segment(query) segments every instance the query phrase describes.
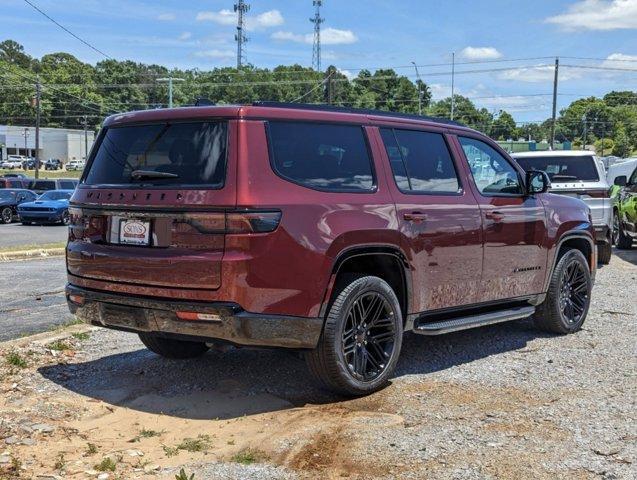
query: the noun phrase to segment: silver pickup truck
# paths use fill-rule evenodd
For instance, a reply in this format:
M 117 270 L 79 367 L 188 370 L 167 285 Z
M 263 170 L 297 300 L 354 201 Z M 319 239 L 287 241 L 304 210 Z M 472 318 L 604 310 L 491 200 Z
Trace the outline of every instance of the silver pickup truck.
M 541 151 L 516 153 L 511 156 L 527 171 L 534 170 L 544 171 L 549 175 L 551 182 L 550 192 L 565 195 L 577 198 L 585 202 L 590 208 L 595 231 L 598 248 L 598 263 L 606 264 L 610 262 L 612 247 L 611 233 L 613 210 L 610 194 L 610 187 L 606 179 L 606 174 L 602 162 L 596 157 L 594 152 L 582 150 L 583 151 Z

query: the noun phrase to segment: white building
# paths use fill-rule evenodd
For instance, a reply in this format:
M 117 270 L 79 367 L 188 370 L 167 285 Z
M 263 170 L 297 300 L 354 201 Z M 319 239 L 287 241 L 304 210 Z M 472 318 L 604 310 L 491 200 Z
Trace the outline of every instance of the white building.
M 87 146 L 89 152 L 94 141 L 95 133 L 87 130 L 86 139 L 84 130 L 40 127 L 39 160 L 44 161 L 50 158 L 56 158 L 61 160 L 65 163 L 74 159 L 85 159 Z M 35 157 L 35 127 L 0 125 L 0 160 L 4 160 L 11 154 Z

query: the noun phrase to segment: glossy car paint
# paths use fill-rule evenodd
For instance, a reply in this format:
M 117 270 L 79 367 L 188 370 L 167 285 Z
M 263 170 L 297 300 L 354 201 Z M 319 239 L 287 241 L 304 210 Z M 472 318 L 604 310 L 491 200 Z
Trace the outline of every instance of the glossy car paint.
M 555 195 L 543 194 L 504 205 L 500 199 L 478 202 L 464 159 L 456 147 L 452 148 L 464 191 L 461 196 L 424 196 L 404 198 L 396 188 L 377 129 L 380 124 L 442 131 L 451 138 L 455 133 L 470 134 L 472 130 L 419 120 L 395 119 L 358 114 L 256 107 L 198 107 L 157 110 L 117 115 L 107 119 L 105 126 L 158 121 L 224 118 L 229 120 L 230 146 L 225 186 L 220 190 L 190 189 L 143 189 L 94 187 L 80 184 L 70 202 L 78 211 L 78 238 L 71 236 L 67 249 L 69 284 L 94 290 L 138 296 L 180 300 L 234 302 L 249 312 L 316 318 L 329 298 L 339 257 L 353 249 L 382 248 L 394 251 L 406 260 L 408 280 L 414 293 L 409 297 L 408 312 L 413 313 L 500 298 L 504 295 L 529 295 L 543 292 L 559 233 L 575 229 L 592 238 L 592 230 L 584 203 L 562 197 L 559 203 L 545 200 Z M 265 122 L 279 119 L 359 124 L 367 133 L 376 179 L 375 191 L 367 193 L 327 193 L 294 184 L 277 176 L 270 165 Z M 131 247 L 91 241 L 79 234 L 91 217 L 129 216 L 135 218 L 169 218 L 173 222 L 190 213 L 206 214 L 255 208 L 281 210 L 280 226 L 273 233 L 217 235 L 203 250 Z M 483 212 L 496 207 L 507 207 L 506 228 L 486 224 Z M 404 222 L 403 213 L 422 208 L 428 217 L 424 226 Z M 513 274 L 514 268 L 540 265 L 542 270 Z M 510 288 L 500 278 L 505 265 Z M 481 241 L 486 233 L 487 247 Z M 555 211 L 564 206 L 568 212 Z

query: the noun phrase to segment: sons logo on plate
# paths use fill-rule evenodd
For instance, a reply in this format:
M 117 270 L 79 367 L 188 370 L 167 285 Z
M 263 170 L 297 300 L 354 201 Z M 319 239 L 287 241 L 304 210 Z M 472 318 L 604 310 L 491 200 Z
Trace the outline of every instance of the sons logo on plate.
M 120 225 L 120 243 L 139 245 L 149 245 L 150 222 L 134 219 L 122 219 Z

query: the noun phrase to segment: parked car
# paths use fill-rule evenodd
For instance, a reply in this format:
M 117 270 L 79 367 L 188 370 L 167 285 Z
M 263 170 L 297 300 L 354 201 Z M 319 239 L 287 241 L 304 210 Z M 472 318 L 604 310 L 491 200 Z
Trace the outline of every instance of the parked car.
M 15 178 L 26 179 L 29 177 L 25 174 L 21 173 L 16 173 L 10 172 L 12 173 L 6 173 L 2 175 L 2 177 L 9 178 Z
M 61 160 L 59 159 L 55 159 L 51 158 L 47 160 L 46 160 L 44 164 L 44 169 L 47 170 L 57 170 L 62 169 L 63 164 Z
M 18 204 L 17 211 L 23 225 L 29 225 L 33 223 L 41 224 L 50 223 L 61 223 L 68 226 L 69 220 L 69 214 L 68 209 L 69 203 L 73 190 L 52 190 L 46 192 L 39 196 L 34 201 Z
M 632 162 L 632 171 L 627 175 L 621 175 L 616 177 L 614 181 L 619 190 L 614 197 L 614 213 L 613 236 L 614 244 L 620 249 L 627 249 L 631 248 L 635 239 L 637 239 L 637 163 Z
M 607 170 L 606 178 L 609 185 L 611 185 L 611 197 L 614 190 L 618 190 L 618 188 L 613 188 L 615 183 L 615 179 L 619 176 L 623 175 L 629 178 L 632 172 L 637 164 L 637 157 L 633 158 L 629 158 L 625 160 L 612 165 Z
M 67 163 L 66 168 L 67 171 L 72 171 L 83 170 L 85 167 L 85 161 L 83 160 L 72 160 Z
M 66 189 L 75 189 L 78 184 L 78 179 L 37 179 L 30 182 L 29 188 L 39 194 L 49 190 Z
M 309 106 L 261 103 L 251 106 L 197 107 L 136 112 L 107 118 L 82 181 L 72 197 L 67 255 L 68 284 L 66 292 L 70 310 L 87 323 L 136 333 L 151 351 L 170 358 L 189 358 L 204 354 L 211 345 L 277 347 L 302 351 L 314 376 L 329 388 L 347 395 L 363 395 L 382 388 L 393 375 L 405 331 L 434 335 L 532 316 L 541 329 L 562 334 L 577 332 L 586 318 L 598 258 L 589 206 L 574 198 L 547 193 L 549 178 L 544 172 L 525 172 L 495 142 L 478 132 L 451 122 L 383 112 Z
M 590 207 L 595 230 L 598 253 L 598 259 L 601 264 L 609 264 L 612 253 L 612 203 L 610 197 L 610 187 L 606 179 L 606 175 L 603 165 L 595 156 L 594 152 L 586 151 L 537 151 L 517 153 L 512 156 L 527 171 L 538 170 L 545 171 L 551 180 L 550 192 L 581 199 Z
M 41 168 L 43 164 L 39 161 L 33 158 L 29 158 L 23 162 L 22 167 L 25 170 L 33 170 L 37 168 Z
M 24 157 L 15 155 L 8 155 L 7 160 L 4 161 L 0 163 L 0 168 L 9 169 L 22 168 L 22 163 L 25 159 Z
M 10 188 L 17 189 L 21 189 L 29 187 L 30 179 L 25 179 L 18 177 L 0 177 L 0 189 Z
M 36 199 L 37 195 L 29 190 L 11 188 L 9 189 L 4 189 L 0 190 L 0 223 L 10 223 L 18 218 L 17 206 L 23 203 L 31 201 Z

